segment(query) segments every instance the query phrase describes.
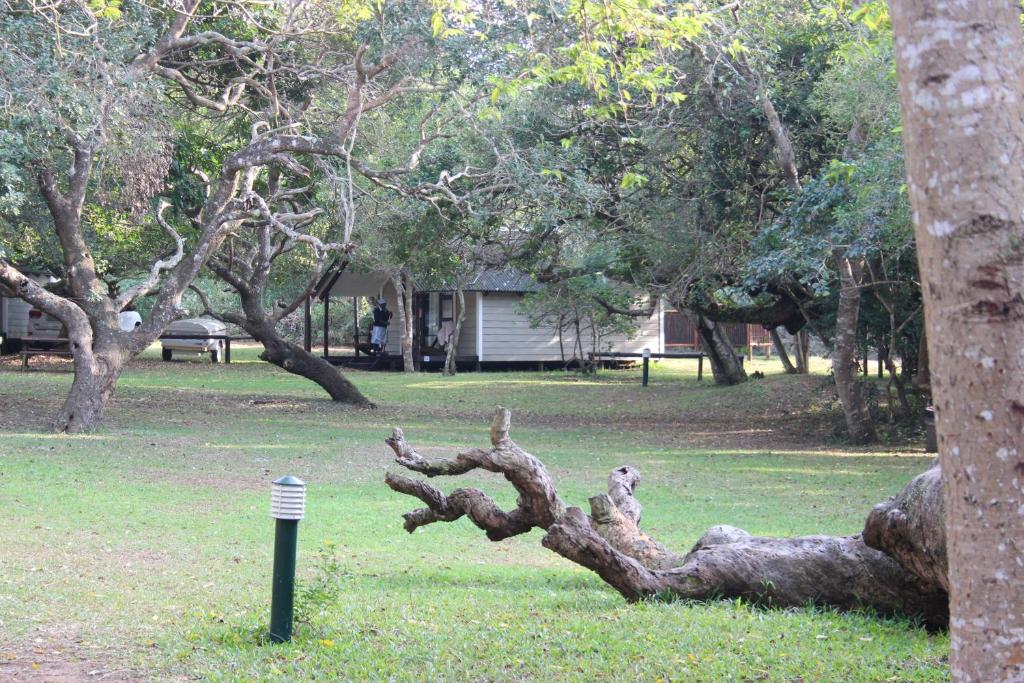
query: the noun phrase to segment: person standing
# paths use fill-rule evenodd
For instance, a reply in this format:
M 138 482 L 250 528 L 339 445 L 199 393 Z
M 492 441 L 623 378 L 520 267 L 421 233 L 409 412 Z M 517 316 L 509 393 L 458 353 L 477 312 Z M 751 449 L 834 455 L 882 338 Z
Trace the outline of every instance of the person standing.
M 393 314 L 387 307 L 387 301 L 382 298 L 378 300 L 377 305 L 373 310 L 373 326 L 371 332 L 371 344 L 375 353 L 379 353 L 383 352 L 387 339 L 387 329 Z

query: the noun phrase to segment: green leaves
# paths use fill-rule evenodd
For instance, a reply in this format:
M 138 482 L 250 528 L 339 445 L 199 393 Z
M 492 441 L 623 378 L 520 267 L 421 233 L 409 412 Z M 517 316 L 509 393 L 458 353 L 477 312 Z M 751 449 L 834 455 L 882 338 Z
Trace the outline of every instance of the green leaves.
M 98 18 L 113 21 L 119 19 L 122 13 L 121 10 L 122 0 L 89 0 L 88 4 L 88 8 L 92 14 Z
M 620 183 L 620 187 L 623 189 L 631 189 L 643 187 L 650 180 L 647 176 L 630 171 L 624 174 Z

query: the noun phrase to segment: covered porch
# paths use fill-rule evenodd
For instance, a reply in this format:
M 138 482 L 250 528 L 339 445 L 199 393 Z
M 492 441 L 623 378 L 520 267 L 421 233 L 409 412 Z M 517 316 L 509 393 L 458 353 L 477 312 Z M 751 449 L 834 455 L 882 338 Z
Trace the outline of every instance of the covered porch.
M 305 349 L 312 353 L 314 336 L 312 308 L 316 301 L 323 305 L 322 346 L 321 356 L 333 365 L 370 370 L 401 370 L 403 366 L 403 337 L 401 301 L 392 275 L 384 271 L 359 273 L 332 265 L 305 304 Z M 419 290 L 407 281 L 411 294 L 413 359 L 417 369 L 442 369 L 446 358 L 446 343 L 453 331 L 458 312 L 456 297 L 453 292 Z M 456 351 L 456 367 L 461 370 L 480 369 L 479 357 L 475 352 L 475 341 L 471 339 L 476 331 L 472 320 L 473 300 L 471 295 L 466 295 L 466 313 Z M 382 298 L 393 315 L 382 351 L 375 349 L 370 343 L 371 319 L 365 314 Z M 338 316 L 339 302 L 351 301 L 340 315 L 351 315 L 351 334 L 347 344 L 331 347 L 332 316 Z

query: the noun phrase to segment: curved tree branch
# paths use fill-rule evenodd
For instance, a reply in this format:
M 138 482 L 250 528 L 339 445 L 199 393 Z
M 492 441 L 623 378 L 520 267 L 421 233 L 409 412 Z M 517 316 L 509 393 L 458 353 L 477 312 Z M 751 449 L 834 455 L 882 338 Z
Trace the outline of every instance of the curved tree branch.
M 885 614 L 899 613 L 917 616 L 931 626 L 944 626 L 948 618 L 948 595 L 932 576 L 916 573 L 911 565 L 865 544 L 861 535 L 763 538 L 729 526 L 711 527 L 685 556 L 668 550 L 639 530 L 640 507 L 633 494 L 640 480 L 637 469 L 627 466 L 616 468 L 609 477 L 607 493 L 590 498 L 591 515 L 575 507 L 565 508 L 542 462 L 518 447 L 509 435 L 510 411 L 499 408 L 491 425 L 491 450 L 473 449 L 459 454 L 453 459 L 429 459 L 416 452 L 398 428 L 387 441 L 401 467 L 430 476 L 456 476 L 479 468 L 501 473 L 519 492 L 518 506 L 509 513 L 498 508 L 490 497 L 478 489 L 457 489 L 447 496 L 425 482 L 389 472 L 384 480 L 391 489 L 418 499 L 427 506 L 404 514 L 404 528 L 410 532 L 430 523 L 454 520 L 466 515 L 495 542 L 537 527 L 546 530 L 543 546 L 594 572 L 629 601 L 669 596 L 686 599 L 741 598 L 766 605 L 801 606 L 813 603 L 848 609 L 867 606 Z M 929 498 L 909 496 L 913 502 L 901 501 L 902 508 L 912 508 L 916 519 L 931 518 L 935 511 Z

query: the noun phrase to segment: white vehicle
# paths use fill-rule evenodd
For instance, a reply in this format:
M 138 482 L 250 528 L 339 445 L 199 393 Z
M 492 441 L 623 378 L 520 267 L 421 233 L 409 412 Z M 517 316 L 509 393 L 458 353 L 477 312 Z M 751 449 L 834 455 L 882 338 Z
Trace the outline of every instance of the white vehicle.
M 66 342 L 67 335 L 61 322 L 38 308 L 31 308 L 28 314 L 27 330 L 25 340 L 33 343 L 42 342 L 53 344 L 59 341 Z
M 226 334 L 226 326 L 222 322 L 209 318 L 194 318 L 176 321 L 166 328 L 164 334 L 172 336 L 189 335 L 189 338 L 175 339 L 162 339 L 162 357 L 165 362 L 171 360 L 174 352 L 199 354 L 210 353 L 211 361 L 217 364 L 222 359 L 225 346 L 224 339 L 210 337 L 215 336 L 221 336 Z
M 29 336 L 30 315 L 34 309 L 33 305 L 17 297 L 0 294 L 0 354 L 14 353 L 22 349 L 25 343 L 41 348 L 49 348 L 59 344 L 51 340 L 60 338 L 60 323 L 54 319 L 38 321 L 36 334 Z M 49 271 L 21 268 L 22 273 L 41 286 L 48 287 L 59 282 Z M 45 315 L 42 311 L 37 311 L 37 318 Z

